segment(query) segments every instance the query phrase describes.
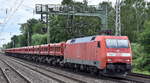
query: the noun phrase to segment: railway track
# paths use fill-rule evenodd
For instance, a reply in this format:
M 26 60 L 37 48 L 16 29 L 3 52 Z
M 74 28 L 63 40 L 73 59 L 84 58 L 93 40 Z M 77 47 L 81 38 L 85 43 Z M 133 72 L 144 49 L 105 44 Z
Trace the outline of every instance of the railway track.
M 140 74 L 134 73 L 130 73 L 125 77 L 113 78 L 114 79 L 119 79 L 119 82 L 128 83 L 150 83 L 150 76 L 148 75 Z
M 25 67 L 29 69 L 31 73 L 32 72 L 36 72 L 38 74 L 31 77 L 33 77 L 34 77 L 34 79 L 32 78 L 32 83 L 61 83 L 65 83 L 65 82 L 59 79 L 55 78 L 54 77 L 47 74 L 42 71 L 39 71 L 41 70 L 34 68 L 36 69 L 23 65 L 21 66 L 24 67 Z M 47 81 L 42 81 L 41 78 L 53 79 L 52 80 L 54 81 L 49 81 L 45 82 Z M 13 66 L 16 65 L 19 65 L 19 63 L 15 63 L 14 65 L 14 61 L 13 63 Z M 36 76 L 38 75 L 38 77 L 35 77 Z M 40 79 L 39 81 L 37 80 Z M 21 65 L 21 64 L 20 63 L 20 65 Z M 40 77 L 39 78 L 39 76 L 40 76 Z M 35 80 L 37 81 L 34 81 Z M 41 79 L 41 82 L 40 81 Z
M 10 83 L 10 82 L 4 71 L 3 72 L 2 68 L 0 68 L 0 77 L 1 83 Z
M 1 63 L 0 61 L 2 67 L 0 69 L 2 73 L 4 78 L 5 78 L 6 82 L 7 83 L 31 83 L 28 79 L 23 76 L 20 72 L 14 69 L 11 65 L 7 64 L 4 60 L 0 59 Z
M 103 77 L 102 79 L 106 80 L 110 80 L 115 82 L 124 83 L 149 83 L 149 81 L 144 81 L 146 80 L 143 81 L 142 79 L 142 81 L 135 78 L 134 79 L 130 77 L 129 76 L 128 74 L 127 78 L 121 78 L 123 77 L 119 78 L 113 78 Z M 48 71 L 56 73 L 54 71 L 58 71 L 54 69 L 50 70 L 49 69 L 51 68 L 47 67 L 43 66 L 43 67 L 40 65 L 34 65 L 30 63 L 27 62 L 27 63 L 32 65 L 43 69 Z M 99 78 L 100 80 L 100 78 L 95 77 L 94 80 L 96 80 L 98 82 L 100 82 Z M 88 80 L 84 82 L 89 82 L 90 83 L 95 81 L 92 80 L 93 81 L 89 80 L 91 81 Z M 75 79 L 80 79 L 81 78 L 82 80 L 82 77 L 79 78 L 73 77 L 73 79 L 77 78 Z M 86 76 L 90 79 L 94 77 Z M 56 75 L 57 73 L 60 75 L 61 75 L 60 71 L 59 73 L 57 72 Z M 71 75 L 67 75 L 67 78 L 69 76 L 73 76 Z M 23 63 L 25 62 L 21 60 Z M 65 75 L 62 76 L 66 77 Z M 148 78 L 148 80 L 149 80 L 149 79 Z
M 141 74 L 133 73 L 129 73 L 131 74 L 128 74 L 126 79 L 128 80 L 132 80 L 139 83 L 149 83 L 150 81 L 150 76 Z
M 27 67 L 30 65 L 30 66 L 34 67 L 36 67 L 31 69 L 35 69 L 39 71 L 40 69 L 41 73 L 43 70 L 43 72 L 47 72 L 47 74 L 50 73 L 56 74 L 63 77 L 67 78 L 71 80 L 74 80 L 70 83 L 76 82 L 74 83 L 149 83 L 149 81 L 150 83 L 149 78 L 144 78 L 142 75 L 143 80 L 142 78 L 142 81 L 140 76 L 135 74 L 133 75 L 130 74 L 125 78 L 120 77 L 122 78 L 109 78 L 107 77 L 97 78 L 97 76 L 93 77 L 91 77 L 87 75 L 86 74 L 82 76 L 83 75 L 74 75 L 77 73 L 72 72 L 71 74 L 69 71 L 69 73 L 66 71 L 61 72 L 62 70 L 63 69 L 58 69 L 57 67 L 57 69 L 50 66 L 48 68 L 47 65 L 43 65 L 36 63 L 32 63 L 27 61 L 12 57 L 7 57 L 10 59 L 15 62 L 24 66 Z M 64 79 L 59 77 L 61 81 L 63 81 L 59 83 L 69 82 L 66 80 L 61 80 Z M 58 76 L 53 75 L 53 77 L 58 77 Z M 139 79 L 140 77 L 140 81 Z
M 147 78 L 150 79 L 150 75 L 146 75 L 137 73 L 130 73 L 127 75 L 134 76 L 143 78 Z
M 100 78 L 102 79 L 92 78 L 88 76 L 84 76 L 73 73 L 67 72 L 68 71 L 64 71 L 57 69 L 56 69 L 52 67 L 46 67 L 46 65 L 44 66 L 45 65 L 40 65 L 33 63 L 23 60 L 16 58 L 9 57 L 10 60 L 11 58 L 11 60 L 16 62 L 27 67 L 29 67 L 26 65 L 31 65 L 31 66 L 36 68 L 38 70 L 42 69 L 43 70 L 49 72 L 47 73 L 51 73 L 51 72 L 63 77 L 65 77 L 74 81 L 78 83 L 121 83 L 115 80 L 111 80 Z M 68 82 L 66 79 L 65 82 L 69 83 L 73 83 L 72 82 Z M 61 78 L 61 80 L 65 80 L 63 79 Z M 55 77 L 54 74 L 53 76 Z
M 87 83 L 81 80 L 79 80 L 75 78 L 69 77 L 71 76 L 66 76 L 62 74 L 57 73 L 49 70 L 47 70 L 43 68 L 36 66 L 29 64 L 31 65 L 27 64 L 24 64 L 26 63 L 19 61 L 14 60 L 16 59 L 12 59 L 10 60 L 14 62 L 11 63 L 14 63 L 15 61 L 15 63 L 23 65 L 23 66 L 35 71 L 43 75 L 53 79 L 54 80 L 55 80 L 59 83 Z

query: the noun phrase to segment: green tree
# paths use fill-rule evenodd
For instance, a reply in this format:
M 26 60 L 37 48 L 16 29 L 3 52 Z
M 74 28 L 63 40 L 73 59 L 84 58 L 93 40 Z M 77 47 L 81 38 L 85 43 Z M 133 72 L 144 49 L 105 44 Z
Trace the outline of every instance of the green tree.
M 19 36 L 19 41 L 20 47 L 27 46 L 27 40 L 26 35 L 22 34 L 20 35 Z
M 73 2 L 73 0 L 64 0 L 60 3 L 63 5 L 71 5 Z
M 47 43 L 47 34 L 41 35 L 43 34 L 35 34 L 33 35 L 32 36 L 32 45 L 36 45 L 45 44 Z
M 42 24 L 39 20 L 34 19 L 30 19 L 26 21 L 28 22 L 23 24 L 22 24 L 20 28 L 21 32 L 22 32 L 22 36 L 20 36 L 24 38 L 24 41 L 21 41 L 20 39 L 21 46 L 24 45 L 22 46 L 27 46 L 28 44 L 28 40 L 31 46 L 33 44 L 32 41 L 32 35 L 39 33 L 40 34 L 44 34 L 45 32 L 44 33 L 45 25 L 46 24 Z
M 145 8 L 146 10 L 146 6 L 145 3 L 147 3 L 143 0 L 125 0 L 120 4 L 122 4 L 121 9 L 121 20 L 122 26 L 121 24 L 122 28 L 122 35 L 127 35 L 130 39 L 132 42 L 136 42 L 138 37 L 138 35 L 141 31 L 142 33 L 143 27 L 143 25 L 145 21 L 146 18 L 147 20 L 147 14 Z
M 145 30 L 141 33 L 139 37 L 139 42 L 140 40 L 141 45 L 145 46 L 144 47 L 145 52 L 150 53 L 150 49 L 149 51 L 150 47 L 150 21 L 146 21 L 144 24 L 144 28 Z
M 38 34 L 36 33 L 40 34 L 44 34 L 47 30 L 46 25 L 41 23 L 40 21 L 37 23 L 33 26 L 32 25 L 33 34 Z
M 150 27 L 149 29 L 150 25 L 150 21 L 146 21 L 144 24 L 144 31 L 143 32 L 139 34 L 138 41 L 139 44 L 135 43 L 137 44 L 132 44 L 132 50 L 134 55 L 133 56 L 133 64 L 134 68 L 136 68 L 142 70 L 146 70 L 150 72 L 150 53 L 149 48 L 150 50 L 150 44 L 149 46 L 150 42 Z

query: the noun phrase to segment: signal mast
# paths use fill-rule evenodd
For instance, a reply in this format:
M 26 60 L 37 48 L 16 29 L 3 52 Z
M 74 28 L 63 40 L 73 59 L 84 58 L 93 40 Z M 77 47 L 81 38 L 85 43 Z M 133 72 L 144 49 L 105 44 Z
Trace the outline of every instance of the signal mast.
M 116 11 L 116 16 L 115 29 L 115 35 L 117 36 L 121 36 L 121 27 L 120 14 L 120 5 L 121 7 L 120 2 L 122 0 L 116 0 L 116 6 L 115 4 L 116 8 L 115 7 Z

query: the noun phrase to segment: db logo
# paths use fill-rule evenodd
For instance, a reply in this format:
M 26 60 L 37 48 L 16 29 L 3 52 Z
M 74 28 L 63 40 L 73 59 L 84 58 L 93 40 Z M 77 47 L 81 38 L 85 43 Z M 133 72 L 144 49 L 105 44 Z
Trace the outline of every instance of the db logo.
M 120 50 L 117 50 L 117 52 L 120 52 Z

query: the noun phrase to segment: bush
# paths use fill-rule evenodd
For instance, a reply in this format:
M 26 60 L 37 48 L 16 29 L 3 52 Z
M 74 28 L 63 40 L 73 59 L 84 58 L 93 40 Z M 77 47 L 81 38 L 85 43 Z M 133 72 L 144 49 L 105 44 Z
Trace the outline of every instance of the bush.
M 144 50 L 145 52 L 150 54 L 150 49 L 149 51 L 150 47 L 150 21 L 146 21 L 144 24 L 144 28 L 145 28 L 143 32 L 141 34 L 140 32 L 139 38 L 140 39 L 138 39 L 141 45 L 144 46 Z
M 150 56 L 149 58 L 150 55 L 150 54 L 149 54 L 145 52 L 144 51 L 144 46 L 140 46 L 142 45 L 136 43 L 132 43 L 131 46 L 132 46 L 133 58 L 133 69 L 142 70 L 149 71 L 150 73 Z
M 35 34 L 33 35 L 32 36 L 32 45 L 36 45 L 45 44 L 47 43 L 47 34 L 41 35 L 43 34 Z

